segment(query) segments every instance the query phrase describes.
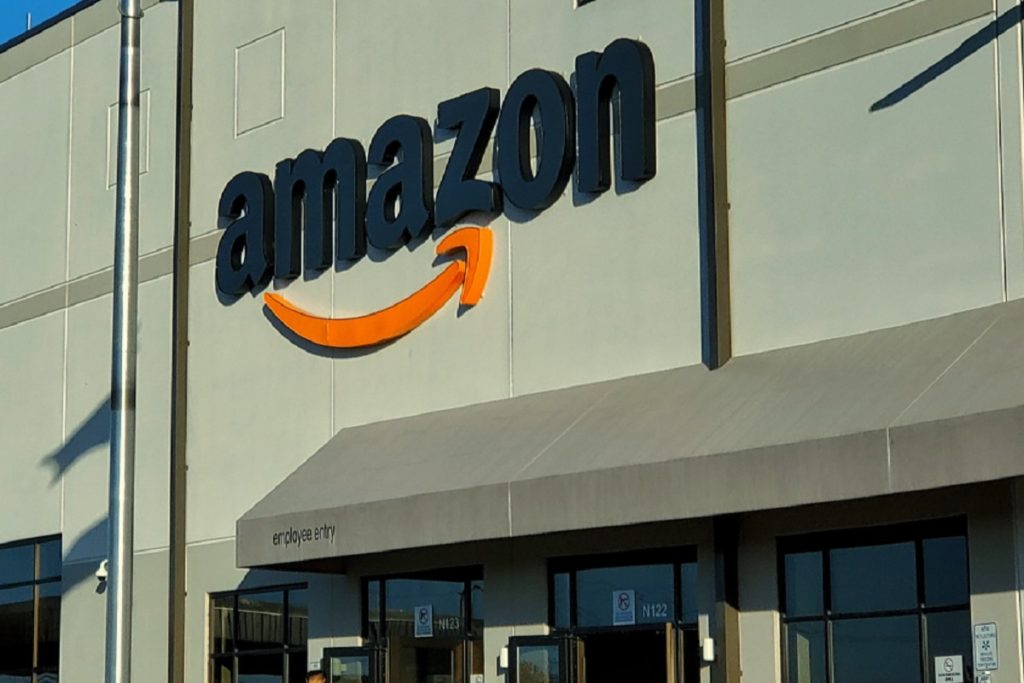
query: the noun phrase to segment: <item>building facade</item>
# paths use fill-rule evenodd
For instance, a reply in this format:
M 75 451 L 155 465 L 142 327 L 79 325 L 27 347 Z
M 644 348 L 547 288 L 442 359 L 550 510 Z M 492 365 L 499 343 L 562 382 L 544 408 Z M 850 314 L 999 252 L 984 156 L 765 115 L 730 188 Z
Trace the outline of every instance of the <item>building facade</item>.
M 142 25 L 140 306 L 133 680 L 292 683 L 321 668 L 329 681 L 411 683 L 697 683 L 1024 683 L 1024 102 L 1020 5 L 1011 0 L 780 0 L 774 3 L 661 0 L 461 0 L 395 3 L 347 0 L 147 0 Z M 118 13 L 114 0 L 88 0 L 0 48 L 0 273 L 0 681 L 96 681 L 102 677 L 106 594 L 96 571 L 106 556 L 113 237 L 117 130 Z

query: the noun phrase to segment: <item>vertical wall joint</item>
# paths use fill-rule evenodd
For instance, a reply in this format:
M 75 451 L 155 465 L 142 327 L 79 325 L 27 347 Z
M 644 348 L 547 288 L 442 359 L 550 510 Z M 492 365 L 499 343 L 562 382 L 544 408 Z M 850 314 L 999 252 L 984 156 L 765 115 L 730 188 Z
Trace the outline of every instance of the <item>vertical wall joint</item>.
M 176 146 L 175 173 L 175 207 L 172 324 L 172 359 L 170 469 L 168 633 L 168 683 L 181 683 L 185 681 L 186 512 L 187 454 L 186 444 L 187 422 L 189 249 L 191 228 L 190 213 L 194 0 L 179 0 Z
M 715 369 L 725 364 L 732 356 L 729 263 L 729 209 L 727 171 L 726 74 L 726 52 L 724 0 L 697 0 L 695 25 L 698 176 L 701 298 L 702 360 L 708 368 Z

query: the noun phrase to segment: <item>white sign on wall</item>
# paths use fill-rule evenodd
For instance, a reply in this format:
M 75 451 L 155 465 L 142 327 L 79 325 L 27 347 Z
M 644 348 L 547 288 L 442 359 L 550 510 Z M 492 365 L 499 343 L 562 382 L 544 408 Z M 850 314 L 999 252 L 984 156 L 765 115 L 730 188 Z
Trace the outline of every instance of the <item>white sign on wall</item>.
M 991 622 L 974 625 L 974 652 L 975 670 L 979 672 L 994 671 L 999 668 L 997 627 L 995 623 Z
M 617 590 L 612 592 L 612 615 L 613 613 L 612 625 L 617 626 L 636 625 L 636 615 L 635 590 Z
M 963 659 L 962 655 L 951 655 L 935 657 L 935 683 L 964 683 L 964 674 Z
M 422 606 L 418 606 L 414 608 L 414 638 L 430 638 L 434 636 L 434 630 L 433 609 L 432 605 L 426 605 Z

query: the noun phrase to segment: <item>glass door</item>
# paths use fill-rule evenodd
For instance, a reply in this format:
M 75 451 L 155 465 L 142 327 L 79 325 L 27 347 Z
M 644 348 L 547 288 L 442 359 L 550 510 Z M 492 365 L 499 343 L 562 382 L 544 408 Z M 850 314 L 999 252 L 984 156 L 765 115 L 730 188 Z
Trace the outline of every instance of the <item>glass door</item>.
M 391 674 L 390 680 L 403 683 L 460 683 L 464 682 L 465 641 L 439 638 L 419 639 L 403 637 L 389 639 L 388 648 L 389 670 Z
M 322 667 L 327 683 L 383 683 L 382 657 L 379 649 L 371 647 L 335 648 L 325 650 Z
M 481 569 L 471 567 L 378 578 L 370 578 L 365 581 L 364 634 L 370 642 L 378 643 L 385 652 L 387 683 L 482 683 L 484 670 L 483 644 L 484 586 Z
M 514 637 L 509 640 L 509 665 L 510 683 L 582 683 L 585 679 L 583 642 L 572 636 L 560 635 L 558 636 Z
M 697 563 L 694 549 L 668 549 L 609 555 L 556 559 L 549 562 L 550 624 L 557 633 L 573 634 L 582 642 L 584 654 L 579 683 L 694 683 L 699 680 L 700 666 L 697 649 Z

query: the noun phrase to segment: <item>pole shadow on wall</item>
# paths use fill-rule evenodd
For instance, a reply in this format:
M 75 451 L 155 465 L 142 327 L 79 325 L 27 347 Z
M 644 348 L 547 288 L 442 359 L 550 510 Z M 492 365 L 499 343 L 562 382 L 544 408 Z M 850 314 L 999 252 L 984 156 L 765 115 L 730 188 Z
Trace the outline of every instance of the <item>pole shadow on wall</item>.
M 870 107 L 871 112 L 879 111 L 900 103 L 980 50 L 999 36 L 1022 21 L 1023 16 L 1021 6 L 1016 6 L 1007 11 L 966 39 L 955 49 L 929 67 L 874 103 Z
M 71 468 L 91 452 L 109 443 L 111 413 L 109 394 L 103 398 L 85 421 L 76 429 L 63 446 L 46 455 L 42 461 L 42 466 L 52 470 L 51 486 L 57 485 Z M 108 527 L 108 515 L 104 516 L 78 536 L 70 546 L 64 548 L 65 566 L 63 580 L 65 594 L 86 580 L 95 580 L 96 566 L 89 560 L 95 560 L 97 565 L 106 554 Z M 105 583 L 97 582 L 97 593 L 103 593 Z

